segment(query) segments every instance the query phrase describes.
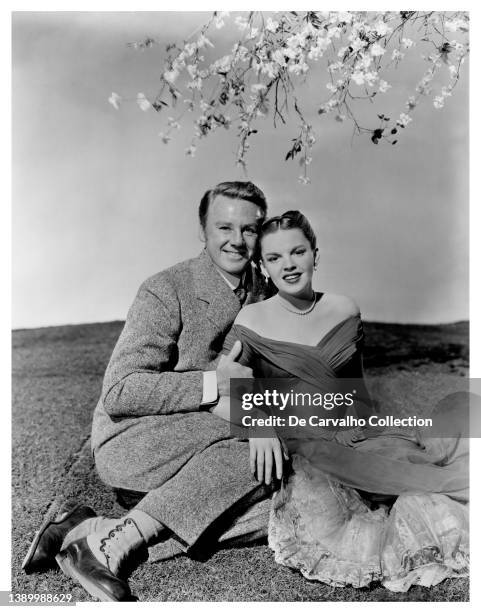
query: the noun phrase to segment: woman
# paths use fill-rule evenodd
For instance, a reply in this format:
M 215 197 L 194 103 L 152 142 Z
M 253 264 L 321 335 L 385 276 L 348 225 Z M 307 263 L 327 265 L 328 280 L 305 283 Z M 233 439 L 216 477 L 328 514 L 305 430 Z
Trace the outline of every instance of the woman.
M 292 459 L 292 470 L 285 487 L 274 497 L 269 526 L 269 543 L 278 562 L 300 570 L 306 577 L 337 586 L 351 585 L 359 588 L 379 579 L 390 590 L 405 591 L 414 583 L 431 586 L 450 576 L 466 576 L 468 571 L 467 501 L 467 453 L 460 439 L 421 441 L 415 432 L 407 430 L 374 431 L 354 429 L 334 432 L 325 430 L 317 440 L 281 440 L 273 433 L 265 437 L 249 437 L 251 469 L 260 481 L 270 482 L 273 477 L 282 478 L 286 448 Z M 263 270 L 279 290 L 275 296 L 241 310 L 225 343 L 224 352 L 228 352 L 237 340 L 242 342 L 241 363 L 252 366 L 255 377 L 293 378 L 327 391 L 338 378 L 362 378 L 361 349 L 363 334 L 359 310 L 352 300 L 343 296 L 313 292 L 311 278 L 319 260 L 315 234 L 306 218 L 297 211 L 289 211 L 264 222 L 259 238 Z M 388 505 L 364 501 L 358 490 L 396 500 L 389 512 Z M 213 413 L 230 420 L 229 399 L 221 398 Z

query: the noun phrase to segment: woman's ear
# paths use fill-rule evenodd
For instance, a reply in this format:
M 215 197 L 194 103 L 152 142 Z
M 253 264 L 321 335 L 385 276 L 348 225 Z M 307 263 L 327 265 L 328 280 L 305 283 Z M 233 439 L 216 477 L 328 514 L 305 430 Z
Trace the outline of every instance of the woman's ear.
M 319 250 L 317 247 L 314 251 L 314 269 L 316 270 L 318 265 L 320 256 L 319 255 Z

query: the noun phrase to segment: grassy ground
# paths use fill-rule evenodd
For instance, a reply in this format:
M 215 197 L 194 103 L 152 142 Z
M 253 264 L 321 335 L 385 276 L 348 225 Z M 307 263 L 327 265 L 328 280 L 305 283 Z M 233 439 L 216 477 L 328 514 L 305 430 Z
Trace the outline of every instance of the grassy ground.
M 114 323 L 68 326 L 15 331 L 13 335 L 12 500 L 12 593 L 71 593 L 74 601 L 91 601 L 90 597 L 58 571 L 26 576 L 19 567 L 33 536 L 46 513 L 53 516 L 64 499 L 87 500 L 99 514 L 119 516 L 124 512 L 96 476 L 89 452 L 89 438 L 92 413 L 99 395 L 103 372 L 122 324 Z M 368 589 L 334 588 L 306 580 L 298 573 L 275 564 L 273 555 L 265 544 L 252 547 L 219 551 L 204 563 L 181 556 L 158 564 L 143 564 L 130 579 L 132 591 L 143 601 L 465 601 L 469 598 L 468 580 L 447 580 L 434 588 L 414 587 L 406 594 L 393 594 L 377 584 Z M 466 376 L 468 355 L 468 323 L 439 326 L 425 326 L 366 323 L 365 364 L 368 376 L 373 380 L 384 377 L 395 380 L 415 371 L 437 375 L 443 379 Z

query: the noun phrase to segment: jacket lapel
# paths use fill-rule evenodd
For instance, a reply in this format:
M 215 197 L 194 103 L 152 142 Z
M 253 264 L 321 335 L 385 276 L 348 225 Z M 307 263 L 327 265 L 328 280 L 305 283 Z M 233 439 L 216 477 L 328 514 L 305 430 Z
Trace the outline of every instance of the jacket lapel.
M 206 315 L 209 320 L 218 328 L 222 330 L 231 325 L 240 309 L 240 304 L 238 299 L 232 290 L 227 284 L 215 267 L 205 249 L 198 258 L 194 259 L 192 263 L 194 283 L 194 291 L 197 299 L 208 304 Z

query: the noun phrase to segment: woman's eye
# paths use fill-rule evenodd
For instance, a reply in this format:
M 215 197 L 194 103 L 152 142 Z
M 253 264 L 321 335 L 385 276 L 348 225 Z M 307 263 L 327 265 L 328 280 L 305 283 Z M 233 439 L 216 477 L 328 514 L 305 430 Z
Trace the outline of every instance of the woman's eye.
M 267 261 L 270 262 L 275 262 L 278 258 L 274 256 L 275 257 L 271 257 L 267 258 Z
M 297 253 L 295 254 L 299 255 L 303 255 L 306 251 L 305 249 L 302 249 L 295 252 Z

